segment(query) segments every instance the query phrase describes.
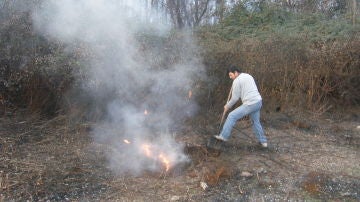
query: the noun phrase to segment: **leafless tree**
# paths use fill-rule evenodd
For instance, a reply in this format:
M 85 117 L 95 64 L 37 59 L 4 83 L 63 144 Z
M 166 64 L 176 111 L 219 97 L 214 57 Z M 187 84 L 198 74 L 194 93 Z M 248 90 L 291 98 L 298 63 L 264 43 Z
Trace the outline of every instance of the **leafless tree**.
M 212 0 L 166 0 L 165 2 L 166 6 L 166 10 L 169 15 L 171 19 L 173 24 L 178 28 L 191 27 L 197 26 L 200 24 L 204 17 L 206 12 L 208 12 L 208 8 L 210 1 L 214 1 Z
M 219 20 L 221 21 L 223 20 L 226 7 L 226 0 L 216 0 L 216 8 L 215 15 L 218 16 Z

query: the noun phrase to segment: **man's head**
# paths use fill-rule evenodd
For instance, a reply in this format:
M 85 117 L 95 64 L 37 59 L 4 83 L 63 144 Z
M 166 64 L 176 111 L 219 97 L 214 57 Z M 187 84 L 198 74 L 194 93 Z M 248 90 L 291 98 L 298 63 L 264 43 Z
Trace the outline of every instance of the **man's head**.
M 232 66 L 228 68 L 227 72 L 228 74 L 230 79 L 234 80 L 241 72 L 239 68 L 235 66 Z

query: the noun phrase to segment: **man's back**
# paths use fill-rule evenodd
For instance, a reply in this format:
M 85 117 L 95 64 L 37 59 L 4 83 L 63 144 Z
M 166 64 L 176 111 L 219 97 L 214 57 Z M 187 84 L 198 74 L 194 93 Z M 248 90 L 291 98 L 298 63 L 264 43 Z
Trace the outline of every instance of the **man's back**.
M 243 104 L 249 105 L 257 102 L 261 100 L 262 100 L 262 98 L 259 92 L 254 79 L 252 76 L 246 73 L 242 73 L 234 80 L 233 85 L 233 90 L 235 94 L 238 94 L 236 96 L 240 97 Z

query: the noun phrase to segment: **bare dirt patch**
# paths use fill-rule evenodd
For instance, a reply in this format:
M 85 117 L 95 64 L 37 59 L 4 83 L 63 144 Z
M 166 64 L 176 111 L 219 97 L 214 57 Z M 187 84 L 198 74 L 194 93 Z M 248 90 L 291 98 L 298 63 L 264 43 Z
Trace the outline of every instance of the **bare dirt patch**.
M 253 135 L 248 120 L 244 119 L 237 124 L 230 141 L 219 145 L 217 149 L 209 148 L 206 144 L 211 136 L 218 132 L 217 118 L 209 113 L 190 120 L 185 128 L 176 132 L 176 140 L 184 145 L 184 151 L 193 161 L 182 165 L 178 165 L 167 172 L 163 171 L 156 173 L 144 173 L 140 176 L 118 176 L 113 174 L 107 166 L 105 155 L 108 145 L 93 143 L 90 133 L 93 124 L 85 123 L 72 123 L 64 116 L 59 116 L 50 120 L 46 120 L 20 113 L 1 118 L 0 125 L 0 201 L 46 201 L 109 200 L 130 201 L 224 201 L 292 200 L 333 200 L 356 201 L 360 200 L 360 157 L 359 153 L 360 139 L 359 118 L 338 119 L 281 113 L 264 113 L 263 118 L 264 127 L 271 143 L 268 149 L 260 148 Z

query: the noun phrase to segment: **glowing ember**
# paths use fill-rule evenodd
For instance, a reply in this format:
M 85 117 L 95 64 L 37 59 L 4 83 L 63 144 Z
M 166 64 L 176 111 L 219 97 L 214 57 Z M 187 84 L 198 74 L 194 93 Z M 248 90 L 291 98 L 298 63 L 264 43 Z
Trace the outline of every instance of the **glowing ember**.
M 190 99 L 192 97 L 192 93 L 191 89 L 188 93 L 188 98 Z
M 130 141 L 126 140 L 125 138 L 124 141 L 126 144 L 130 144 Z

